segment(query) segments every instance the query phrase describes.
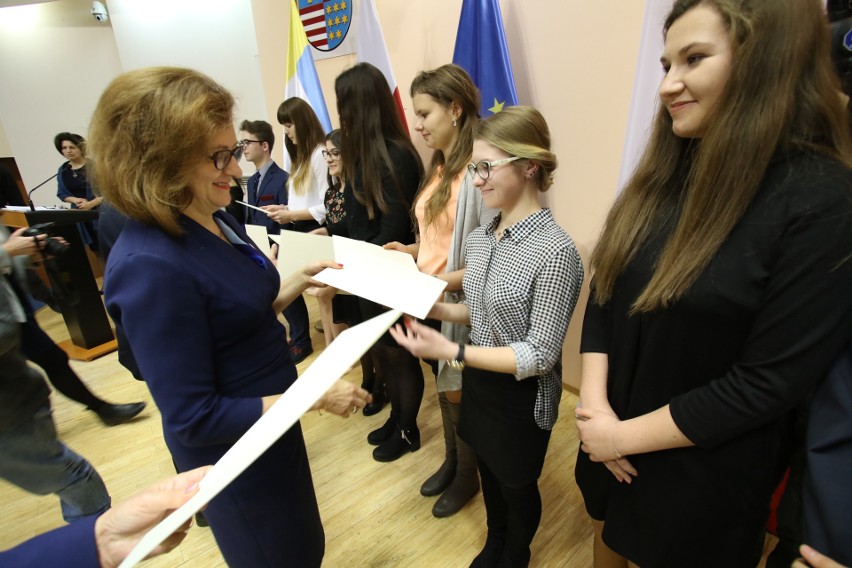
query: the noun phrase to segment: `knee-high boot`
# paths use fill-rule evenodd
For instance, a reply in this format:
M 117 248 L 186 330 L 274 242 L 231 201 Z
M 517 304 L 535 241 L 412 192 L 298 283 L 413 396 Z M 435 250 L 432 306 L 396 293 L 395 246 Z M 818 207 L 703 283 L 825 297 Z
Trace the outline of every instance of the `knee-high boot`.
M 477 461 L 476 456 L 471 447 L 458 436 L 458 425 L 461 405 L 447 401 L 447 405 L 455 439 L 457 461 L 456 474 L 452 481 L 444 492 L 434 505 L 432 512 L 435 517 L 445 517 L 452 516 L 477 494 L 480 488 L 477 470 Z
M 444 392 L 438 394 L 446 449 L 444 461 L 437 471 L 433 474 L 422 484 L 420 491 L 423 496 L 434 496 L 443 493 L 451 483 L 456 474 L 457 462 L 457 452 L 455 428 L 450 413 L 449 407 L 450 403 Z

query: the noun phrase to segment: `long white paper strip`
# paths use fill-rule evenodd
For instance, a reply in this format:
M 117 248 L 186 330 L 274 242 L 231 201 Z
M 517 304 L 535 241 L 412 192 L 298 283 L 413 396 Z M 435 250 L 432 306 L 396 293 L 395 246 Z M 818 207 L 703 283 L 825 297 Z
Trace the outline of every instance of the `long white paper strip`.
M 349 369 L 402 314 L 397 311 L 389 311 L 342 332 L 283 395 L 234 445 L 216 464 L 201 482 L 199 492 L 145 535 L 118 568 L 131 568 L 144 559 L 158 545 L 188 520 L 270 447 L 280 436 L 295 424 L 328 389 L 339 378 Z

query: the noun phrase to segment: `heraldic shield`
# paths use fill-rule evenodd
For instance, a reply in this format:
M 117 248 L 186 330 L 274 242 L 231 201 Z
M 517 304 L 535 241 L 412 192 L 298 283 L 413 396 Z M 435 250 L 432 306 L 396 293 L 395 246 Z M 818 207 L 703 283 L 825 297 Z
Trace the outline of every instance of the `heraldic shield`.
M 299 13 L 309 42 L 316 49 L 327 52 L 332 51 L 343 42 L 350 28 L 352 20 L 352 0 L 298 0 Z

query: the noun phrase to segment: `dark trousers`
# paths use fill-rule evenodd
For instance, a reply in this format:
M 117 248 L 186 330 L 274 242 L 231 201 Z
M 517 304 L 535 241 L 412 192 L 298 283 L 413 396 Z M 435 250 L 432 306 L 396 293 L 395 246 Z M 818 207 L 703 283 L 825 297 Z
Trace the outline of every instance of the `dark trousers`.
M 308 310 L 303 296 L 300 295 L 283 310 L 284 317 L 288 323 L 290 335 L 290 344 L 296 347 L 307 348 L 311 345 Z
M 488 546 L 503 542 L 503 551 L 499 566 L 503 568 L 528 567 L 530 558 L 530 545 L 536 533 L 540 522 L 542 510 L 540 493 L 536 481 L 521 487 L 510 486 L 500 481 L 482 459 L 478 459 L 483 497 L 486 509 L 488 532 Z
M 21 347 L 26 358 L 42 368 L 50 383 L 63 395 L 93 410 L 97 411 L 106 403 L 91 392 L 69 366 L 69 360 L 67 354 L 59 347 L 49 337 L 28 314 L 28 320 L 21 324 Z

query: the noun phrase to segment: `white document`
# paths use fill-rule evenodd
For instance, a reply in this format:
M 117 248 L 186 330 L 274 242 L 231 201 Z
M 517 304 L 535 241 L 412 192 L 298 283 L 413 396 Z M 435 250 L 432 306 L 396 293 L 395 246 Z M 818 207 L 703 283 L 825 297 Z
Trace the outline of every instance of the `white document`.
M 231 448 L 216 464 L 200 483 L 199 491 L 186 503 L 167 517 L 145 535 L 118 568 L 131 568 L 143 560 L 151 551 L 188 520 L 261 455 L 303 415 L 381 336 L 401 316 L 401 312 L 389 311 L 341 333 L 282 396 Z
M 240 204 L 248 208 L 250 208 L 264 213 L 268 213 L 263 209 L 250 204 L 243 201 L 237 200 L 235 200 L 235 202 Z
M 252 224 L 246 224 L 245 227 L 246 232 L 251 239 L 266 256 L 271 257 L 271 247 L 270 245 L 266 227 Z
M 278 238 L 279 248 L 277 263 L 278 270 L 282 279 L 300 270 L 306 265 L 323 260 L 336 260 L 332 237 L 320 235 L 287 230 L 282 230 L 279 235 L 271 235 Z
M 418 271 L 411 255 L 397 251 L 390 251 L 376 245 L 335 236 L 334 243 L 335 261 L 343 265 L 343 269 L 325 269 L 315 276 L 315 280 L 421 319 L 425 318 L 446 287 L 446 282 Z

